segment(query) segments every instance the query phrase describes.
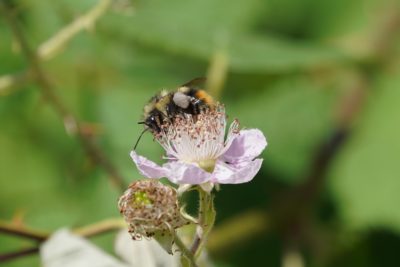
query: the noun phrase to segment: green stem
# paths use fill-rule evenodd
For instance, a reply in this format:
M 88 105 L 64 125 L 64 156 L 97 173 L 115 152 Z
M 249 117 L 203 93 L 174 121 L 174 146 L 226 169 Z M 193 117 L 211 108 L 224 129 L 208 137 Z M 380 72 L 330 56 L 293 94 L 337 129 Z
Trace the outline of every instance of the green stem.
M 192 267 L 197 267 L 196 261 L 194 257 L 194 255 L 186 246 L 179 237 L 175 234 L 174 241 L 177 247 L 178 247 L 182 254 L 181 259 L 181 263 L 183 267 L 187 267 L 185 266 Z
M 200 201 L 199 210 L 199 224 L 197 228 L 196 235 L 191 248 L 191 251 L 195 259 L 198 259 L 200 255 L 206 244 L 208 235 L 211 231 L 215 221 L 216 213 L 213 202 L 214 198 L 212 194 L 205 191 L 201 188 L 198 188 Z

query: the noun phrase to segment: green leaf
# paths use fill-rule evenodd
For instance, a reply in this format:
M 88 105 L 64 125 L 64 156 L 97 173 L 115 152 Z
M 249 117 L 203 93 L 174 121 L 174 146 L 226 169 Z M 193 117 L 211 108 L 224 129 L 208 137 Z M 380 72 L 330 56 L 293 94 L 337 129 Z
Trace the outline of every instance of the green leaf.
M 367 109 L 361 122 L 353 132 L 351 138 L 339 156 L 333 168 L 330 177 L 332 185 L 345 220 L 352 227 L 386 226 L 400 231 L 400 213 L 398 207 L 400 200 L 400 166 L 399 162 L 400 148 L 400 127 L 398 123 L 400 112 L 400 89 L 400 79 L 396 76 L 387 76 L 382 78 L 370 95 Z
M 337 91 L 324 88 L 312 83 L 310 79 L 299 77 L 292 77 L 269 84 L 263 88 L 249 86 L 245 94 L 243 88 L 237 92 L 233 89 L 227 92 L 227 97 L 233 94 L 232 98 L 227 98 L 226 107 L 229 118 L 238 118 L 243 128 L 258 128 L 262 130 L 268 141 L 268 145 L 262 155 L 264 159 L 263 168 L 280 173 L 279 178 L 289 182 L 300 182 L 304 176 L 312 160 L 313 154 L 319 144 L 328 135 L 333 119 L 331 110 L 337 95 Z M 256 82 L 260 86 L 262 82 Z M 236 100 L 240 97 L 240 101 Z
M 163 232 L 157 231 L 153 237 L 168 254 L 173 254 L 172 248 L 174 240 L 175 237 L 173 233 L 166 231 L 161 231 Z
M 234 1 L 153 1 L 139 6 L 134 16 L 108 16 L 101 24 L 104 30 L 118 36 L 129 39 L 147 46 L 152 47 L 176 54 L 199 59 L 208 62 L 217 49 L 223 48 L 227 50 L 231 61 L 230 66 L 234 71 L 245 72 L 284 72 L 336 64 L 347 59 L 341 53 L 328 47 L 319 45 L 292 41 L 254 33 L 249 22 L 255 20 L 254 11 L 258 6 L 257 1 L 250 1 L 243 5 L 242 1 Z

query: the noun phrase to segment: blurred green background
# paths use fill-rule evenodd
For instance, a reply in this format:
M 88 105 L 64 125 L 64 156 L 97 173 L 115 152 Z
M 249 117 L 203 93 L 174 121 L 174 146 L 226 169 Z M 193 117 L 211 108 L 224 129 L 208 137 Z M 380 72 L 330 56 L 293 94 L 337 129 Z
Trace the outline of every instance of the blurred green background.
M 93 26 L 78 32 L 49 58 L 40 62 L 58 97 L 82 123 L 128 183 L 140 177 L 128 154 L 142 129 L 136 122 L 140 119 L 143 106 L 153 94 L 164 88 L 172 89 L 196 77 L 216 74 L 225 83 L 221 89 L 213 91 L 225 105 L 230 119 L 239 118 L 243 127 L 262 129 L 270 144 L 263 154 L 264 162 L 262 170 L 251 183 L 240 185 L 224 185 L 216 198 L 218 216 L 215 230 L 210 239 L 209 254 L 217 266 L 277 266 L 290 267 L 313 266 L 400 266 L 400 74 L 400 2 L 395 0 L 341 0 L 331 1 L 309 0 L 189 0 L 115 0 L 14 0 L 11 16 L 15 17 L 31 47 L 35 49 L 62 29 L 100 3 L 109 5 Z M 50 231 L 67 226 L 72 227 L 86 225 L 100 220 L 119 216 L 116 204 L 120 192 L 111 184 L 107 173 L 88 157 L 77 138 L 66 133 L 63 121 L 27 71 L 29 66 L 2 12 L 0 23 L 0 220 L 15 221 L 37 229 Z M 138 152 L 161 162 L 162 150 L 147 133 L 139 145 Z M 13 251 L 33 244 L 22 239 L 0 234 L 0 253 Z M 38 266 L 38 255 L 7 262 L 3 266 Z M 113 234 L 92 239 L 105 248 L 111 251 Z M 8 74 L 19 78 L 10 87 Z

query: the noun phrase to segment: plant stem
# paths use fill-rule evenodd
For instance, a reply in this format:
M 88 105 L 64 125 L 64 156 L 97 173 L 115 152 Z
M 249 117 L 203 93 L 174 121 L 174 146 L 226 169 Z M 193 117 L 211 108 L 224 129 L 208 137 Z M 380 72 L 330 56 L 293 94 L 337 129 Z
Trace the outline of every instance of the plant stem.
M 33 247 L 25 249 L 24 249 L 17 251 L 12 252 L 3 254 L 0 254 L 0 263 L 5 263 L 3 262 L 9 261 L 13 259 L 17 258 L 34 254 L 38 252 L 39 251 L 39 247 Z
M 194 255 L 186 246 L 179 237 L 179 236 L 175 234 L 174 240 L 176 245 L 179 249 L 181 251 L 182 255 L 185 259 L 181 259 L 181 264 L 182 262 L 183 267 L 185 267 L 186 264 L 189 263 L 189 266 L 193 267 L 197 267 L 196 261 Z
M 108 219 L 97 222 L 86 226 L 74 229 L 73 228 L 73 233 L 84 237 L 90 237 L 109 232 L 125 228 L 127 226 L 126 225 L 125 221 L 121 218 L 110 218 L 112 219 Z
M 93 28 L 98 19 L 107 11 L 109 7 L 112 3 L 112 0 L 100 0 L 96 5 L 85 14 L 77 18 L 72 22 L 63 28 L 46 41 L 39 46 L 37 50 L 37 54 L 39 59 L 43 60 L 47 60 L 51 58 L 65 47 L 66 44 L 75 36 L 80 32 L 85 29 L 89 30 L 89 29 Z
M 30 229 L 29 228 L 1 221 L 0 222 L 0 233 L 3 233 L 12 235 L 22 237 L 41 242 L 47 239 L 48 235 L 48 233 Z
M 215 221 L 216 213 L 213 202 L 214 198 L 212 194 L 205 191 L 200 187 L 198 188 L 200 201 L 199 202 L 199 224 L 196 231 L 196 235 L 191 248 L 191 251 L 195 259 L 198 259 L 202 251 L 206 244 L 208 235 L 211 231 Z

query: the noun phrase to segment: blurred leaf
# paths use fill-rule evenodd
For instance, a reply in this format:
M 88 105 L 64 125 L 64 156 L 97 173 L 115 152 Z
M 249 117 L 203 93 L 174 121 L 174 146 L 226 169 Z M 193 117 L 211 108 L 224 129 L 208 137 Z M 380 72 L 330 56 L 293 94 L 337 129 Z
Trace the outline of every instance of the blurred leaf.
M 399 191 L 400 187 L 400 166 L 397 158 L 400 153 L 400 127 L 397 122 L 400 115 L 400 90 L 398 90 L 400 79 L 395 76 L 384 76 L 376 85 L 370 96 L 367 110 L 362 121 L 355 130 L 349 142 L 338 158 L 330 176 L 335 193 L 346 223 L 353 227 L 369 227 L 378 225 L 390 227 L 400 231 L 400 213 L 398 206 L 400 199 Z
M 330 48 L 308 43 L 296 42 L 266 36 L 242 35 L 236 38 L 232 38 L 232 42 L 230 46 L 231 66 L 234 71 L 243 72 L 265 72 L 276 73 L 309 69 L 336 64 L 345 60 L 345 56 Z
M 12 73 L 16 71 L 20 70 L 24 63 L 23 59 L 20 55 L 13 53 L 12 42 L 12 35 L 7 27 L 8 25 L 4 23 L 4 25 L 0 20 L 0 34 L 1 38 L 0 47 L 0 62 L 3 62 L 0 65 L 0 76 L 6 74 Z
M 337 1 L 332 1 L 328 2 L 316 1 L 316 8 L 321 12 L 316 12 L 315 21 L 310 24 L 310 30 L 313 35 L 324 40 L 345 52 L 353 58 L 357 60 L 370 60 L 386 52 L 387 47 L 391 46 L 392 42 L 396 40 L 395 36 L 398 31 L 398 22 L 400 18 L 400 8 L 399 1 L 385 0 L 378 1 L 374 0 L 354 0 L 352 1 L 341 0 Z
M 312 159 L 316 146 L 328 135 L 332 122 L 332 116 L 331 112 L 336 93 L 332 90 L 314 85 L 310 80 L 296 77 L 273 83 L 266 87 L 264 91 L 248 88 L 247 93 L 240 96 L 240 102 L 237 101 L 239 96 L 227 100 L 227 113 L 232 118 L 239 118 L 242 127 L 251 128 L 260 128 L 268 140 L 268 145 L 263 154 L 264 161 L 263 168 L 272 168 L 280 174 L 279 178 L 298 183 L 304 176 Z M 227 91 L 228 95 L 233 93 Z
M 226 48 L 231 58 L 231 67 L 233 71 L 251 72 L 274 72 L 291 71 L 335 64 L 342 62 L 347 59 L 337 51 L 330 48 L 312 44 L 302 43 L 295 43 L 269 36 L 254 35 L 250 29 L 252 13 L 258 6 L 257 1 L 246 2 L 245 6 L 241 0 L 229 1 L 177 1 L 151 1 L 138 6 L 134 16 L 110 16 L 101 23 L 103 29 L 115 35 L 123 36 L 147 46 L 160 49 L 177 54 L 193 57 L 207 62 L 218 48 Z

